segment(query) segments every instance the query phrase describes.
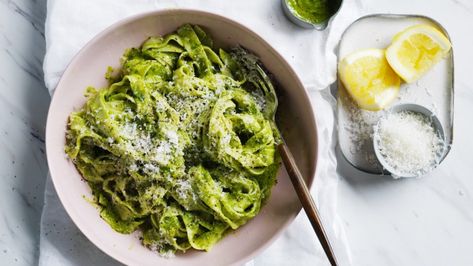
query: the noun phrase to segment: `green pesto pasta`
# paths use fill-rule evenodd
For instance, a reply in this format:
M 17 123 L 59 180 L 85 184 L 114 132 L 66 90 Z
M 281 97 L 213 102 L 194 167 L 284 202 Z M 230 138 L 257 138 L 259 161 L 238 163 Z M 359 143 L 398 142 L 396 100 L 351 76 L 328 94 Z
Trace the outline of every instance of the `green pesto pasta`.
M 112 71 L 107 72 L 106 76 L 110 82 L 110 86 L 98 90 L 90 87 L 86 91 L 87 103 L 80 109 L 69 116 L 65 150 L 91 188 L 102 217 L 115 231 L 126 234 L 141 230 L 143 244 L 163 254 L 172 254 L 192 248 L 207 251 L 230 230 L 236 229 L 258 214 L 276 181 L 276 176 L 279 166 L 279 158 L 275 148 L 280 139 L 273 121 L 265 113 L 265 107 L 276 108 L 277 101 L 266 101 L 259 86 L 274 88 L 264 72 L 262 77 L 249 77 L 236 61 L 238 53 L 213 50 L 212 40 L 199 26 L 183 25 L 175 33 L 162 37 L 152 37 L 145 41 L 141 47 L 128 49 L 123 56 L 118 74 L 112 75 Z

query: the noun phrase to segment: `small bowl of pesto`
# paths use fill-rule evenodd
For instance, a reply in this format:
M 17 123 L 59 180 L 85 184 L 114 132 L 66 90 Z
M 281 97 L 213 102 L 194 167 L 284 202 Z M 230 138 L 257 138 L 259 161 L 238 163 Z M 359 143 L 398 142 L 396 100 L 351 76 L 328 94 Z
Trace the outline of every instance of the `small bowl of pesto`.
M 301 27 L 309 29 L 324 30 L 328 25 L 330 20 L 340 9 L 342 4 L 342 0 L 282 0 L 282 6 L 285 14 L 288 19 L 295 24 Z

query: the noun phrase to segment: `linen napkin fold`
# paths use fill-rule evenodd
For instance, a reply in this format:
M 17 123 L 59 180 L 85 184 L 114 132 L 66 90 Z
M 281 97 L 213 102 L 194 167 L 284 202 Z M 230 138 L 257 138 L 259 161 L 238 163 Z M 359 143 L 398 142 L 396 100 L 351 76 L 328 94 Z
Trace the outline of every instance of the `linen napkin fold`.
M 269 1 L 241 0 L 237 1 L 205 0 L 105 0 L 87 1 L 65 0 L 48 0 L 46 26 L 46 54 L 44 62 L 45 83 L 52 95 L 61 75 L 72 58 L 91 38 L 111 24 L 128 16 L 148 11 L 172 8 L 188 8 L 208 11 L 228 17 L 239 22 L 253 30 L 266 40 L 285 57 L 298 74 L 310 95 L 319 132 L 319 154 L 316 177 L 311 192 L 318 206 L 324 224 L 339 261 L 341 265 L 351 265 L 349 251 L 343 230 L 336 212 L 337 208 L 336 197 L 338 180 L 334 147 L 336 140 L 334 133 L 334 111 L 335 101 L 327 87 L 336 80 L 336 62 L 335 49 L 342 32 L 360 13 L 361 4 L 357 1 L 346 0 L 341 9 L 327 30 L 321 32 L 301 29 L 292 24 L 283 15 L 280 1 Z M 40 250 L 39 265 L 117 265 L 118 262 L 109 257 L 92 244 L 75 226 L 60 203 L 49 176 L 48 176 L 45 191 L 45 201 L 41 222 Z M 328 265 L 328 262 L 303 210 L 295 220 L 272 245 L 247 265 Z

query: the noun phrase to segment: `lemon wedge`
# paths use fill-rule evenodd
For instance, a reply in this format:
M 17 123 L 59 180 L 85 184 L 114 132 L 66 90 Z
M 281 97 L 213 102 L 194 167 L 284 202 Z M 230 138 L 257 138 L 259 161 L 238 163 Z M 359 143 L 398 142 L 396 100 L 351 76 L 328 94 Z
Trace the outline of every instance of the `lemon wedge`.
M 386 57 L 389 63 L 396 73 L 405 81 L 409 83 L 417 80 L 440 60 L 447 55 L 451 47 L 451 44 L 447 37 L 437 29 L 428 25 L 421 24 L 409 27 L 395 35 L 391 44 L 386 50 Z
M 385 57 L 385 51 L 382 49 L 367 49 L 357 51 L 348 55 L 339 63 L 338 70 L 341 81 L 348 92 L 360 108 L 373 111 L 381 110 L 388 106 L 398 95 L 400 86 L 400 77 L 392 70 Z

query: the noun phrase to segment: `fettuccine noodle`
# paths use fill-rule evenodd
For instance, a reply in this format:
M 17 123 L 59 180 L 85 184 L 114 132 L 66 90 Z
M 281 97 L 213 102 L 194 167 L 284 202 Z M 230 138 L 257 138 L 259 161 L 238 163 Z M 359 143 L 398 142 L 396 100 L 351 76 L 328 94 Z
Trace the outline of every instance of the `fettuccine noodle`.
M 185 251 L 191 248 L 208 251 L 228 230 L 236 229 L 258 214 L 276 181 L 279 159 L 275 149 L 279 137 L 270 119 L 264 115 L 265 105 L 277 103 L 265 101 L 256 84 L 268 84 L 269 78 L 249 81 L 234 59 L 235 54 L 213 50 L 212 40 L 199 26 L 183 25 L 175 33 L 162 37 L 151 37 L 139 48 L 128 49 L 122 57 L 122 68 L 116 73 L 110 69 L 106 76 L 110 82 L 110 86 L 98 90 L 91 87 L 87 89 L 87 102 L 80 110 L 70 115 L 66 139 L 66 152 L 91 188 L 103 219 L 117 232 L 128 234 L 141 229 L 143 244 L 163 254 Z

